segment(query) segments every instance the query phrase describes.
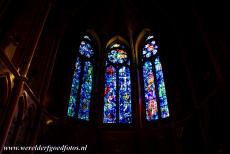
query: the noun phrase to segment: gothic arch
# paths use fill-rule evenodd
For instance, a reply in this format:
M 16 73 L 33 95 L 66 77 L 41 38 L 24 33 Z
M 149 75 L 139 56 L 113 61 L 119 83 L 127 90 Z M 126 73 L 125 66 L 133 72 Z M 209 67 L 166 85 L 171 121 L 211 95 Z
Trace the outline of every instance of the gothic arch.
M 97 63 L 96 61 L 99 54 L 100 48 L 100 41 L 96 33 L 92 30 L 88 30 L 83 34 L 82 35 L 80 41 L 77 48 L 75 49 L 76 55 L 75 67 L 74 74 L 72 80 L 72 84 L 71 88 L 68 108 L 67 115 L 69 117 L 75 118 L 79 120 L 89 121 L 91 117 L 91 112 L 93 103 L 92 103 L 95 96 L 95 92 L 96 72 Z
M 130 47 L 127 41 L 118 35 L 111 38 L 108 42 L 106 46 L 105 55 L 105 69 L 104 92 L 103 109 L 104 107 L 103 114 L 103 123 L 133 123 L 133 107 L 132 83 L 131 66 L 130 68 L 131 62 L 131 54 Z
M 159 119 L 163 119 L 169 117 L 169 113 L 168 104 L 165 85 L 162 67 L 160 59 L 160 53 L 159 46 L 160 44 L 157 37 L 150 31 L 152 30 L 145 28 L 139 35 L 137 39 L 135 47 L 136 51 L 136 55 L 138 64 L 140 83 L 139 82 L 140 92 L 140 96 L 142 112 L 143 112 L 142 117 L 145 121 L 155 121 Z

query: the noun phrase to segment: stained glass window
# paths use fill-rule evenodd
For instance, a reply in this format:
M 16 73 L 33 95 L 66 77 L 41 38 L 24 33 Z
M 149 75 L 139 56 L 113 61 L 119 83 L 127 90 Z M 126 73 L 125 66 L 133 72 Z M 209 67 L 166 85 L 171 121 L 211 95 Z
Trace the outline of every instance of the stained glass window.
M 119 69 L 119 78 L 118 76 L 119 82 L 119 122 L 122 123 L 130 123 L 132 121 L 131 108 L 131 86 L 130 75 L 130 71 L 128 67 L 123 66 L 123 67 Z
M 108 66 L 106 70 L 105 80 L 105 84 L 104 101 L 104 123 L 116 123 L 116 86 L 116 69 L 112 66 Z
M 124 45 L 118 43 L 114 43 L 109 49 L 106 62 L 105 81 L 104 100 L 104 104 L 103 123 L 132 123 L 132 116 L 131 95 L 131 89 L 130 66 L 130 60 L 128 59 L 128 55 L 124 46 Z
M 92 87 L 92 76 L 93 68 L 91 62 L 87 61 L 86 63 L 85 61 L 84 72 L 82 81 L 82 85 L 80 95 L 80 103 L 78 117 L 80 119 L 89 120 L 89 110 L 90 102 Z
M 144 94 L 145 110 L 146 120 L 149 121 L 156 120 L 160 118 L 165 118 L 169 117 L 169 112 L 167 99 L 165 86 L 163 74 L 162 67 L 159 56 L 158 50 L 158 46 L 154 36 L 150 35 L 146 39 L 142 49 L 142 67 Z
M 114 49 L 110 51 L 108 55 L 109 61 L 111 61 L 113 63 L 118 63 L 116 64 L 120 63 L 120 64 L 127 60 L 127 54 L 124 50 L 117 48 L 118 49 Z
M 152 64 L 152 63 L 148 61 L 144 63 L 143 68 L 143 74 L 144 84 L 145 100 L 146 112 L 146 116 L 147 120 L 154 120 L 158 119 L 158 113 L 157 102 L 155 86 L 154 79 L 155 81 L 154 76 Z
M 67 116 L 72 117 L 76 117 L 76 118 L 84 120 L 89 121 L 89 114 L 91 101 L 93 78 L 93 61 L 94 51 L 91 40 L 89 36 L 85 35 L 82 40 L 80 44 L 79 48 L 77 52 L 77 58 L 75 66 L 74 74 L 73 76 L 71 89 L 68 108 L 67 115 Z
M 156 76 L 158 89 L 159 103 L 160 103 L 161 117 L 164 118 L 169 117 L 169 113 L 167 99 L 165 87 L 163 75 L 162 68 L 159 57 L 158 56 L 155 60 L 155 64 Z
M 81 64 L 79 59 L 78 57 L 75 65 L 75 69 L 72 81 L 71 91 L 69 103 L 68 110 L 67 114 L 69 115 L 67 116 L 75 117 L 76 115 L 76 101 L 78 98 L 79 81 L 79 80 L 81 69 Z
M 129 57 L 128 47 L 121 42 L 123 41 L 116 41 L 111 43 L 107 49 L 105 64 L 104 84 L 103 107 L 103 123 L 112 123 L 129 124 L 133 122 L 132 95 L 131 72 L 130 66 L 132 62 Z M 141 57 L 140 60 L 143 83 L 142 87 L 143 89 L 143 99 L 145 115 L 145 119 L 148 121 L 152 121 L 169 117 L 169 111 L 164 78 L 159 52 L 159 44 L 154 35 L 149 35 L 145 39 L 140 52 Z M 90 117 L 90 109 L 92 105 L 92 94 L 94 82 L 93 78 L 95 71 L 94 69 L 95 47 L 90 36 L 84 35 L 76 52 L 76 60 L 74 69 L 67 113 L 67 116 L 82 120 L 89 121 Z

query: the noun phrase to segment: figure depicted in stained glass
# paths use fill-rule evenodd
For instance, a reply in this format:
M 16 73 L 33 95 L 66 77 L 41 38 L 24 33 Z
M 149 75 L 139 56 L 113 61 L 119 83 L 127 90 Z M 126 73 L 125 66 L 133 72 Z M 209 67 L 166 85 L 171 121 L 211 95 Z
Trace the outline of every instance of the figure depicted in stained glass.
M 155 88 L 154 77 L 152 63 L 148 61 L 144 63 L 143 69 L 144 87 L 145 97 L 146 115 L 147 121 L 154 120 L 158 119 L 158 114 L 156 92 Z
M 108 66 L 106 70 L 105 81 L 105 85 L 104 102 L 104 118 L 103 122 L 106 123 L 116 123 L 116 86 L 116 69 L 112 66 Z
M 129 67 L 123 66 L 121 65 L 130 65 L 130 61 L 128 60 L 128 56 L 126 51 L 125 51 L 124 47 L 125 46 L 118 43 L 114 43 L 110 48 L 106 62 L 105 84 L 104 99 L 104 112 L 103 123 L 132 123 L 132 117 L 131 96 L 131 88 L 130 71 Z
M 129 68 L 128 68 L 124 66 L 123 67 L 119 69 L 119 122 L 122 123 L 131 123 L 132 121 L 132 117 L 131 100 L 131 88 L 130 73 Z

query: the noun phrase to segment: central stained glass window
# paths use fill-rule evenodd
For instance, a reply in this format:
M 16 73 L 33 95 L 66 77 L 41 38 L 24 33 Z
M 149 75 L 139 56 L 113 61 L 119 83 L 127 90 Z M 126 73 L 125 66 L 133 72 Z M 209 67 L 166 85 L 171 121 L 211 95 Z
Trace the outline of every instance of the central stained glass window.
M 104 100 L 104 104 L 103 123 L 132 123 L 132 116 L 131 95 L 131 89 L 130 68 L 130 61 L 128 57 L 127 51 L 124 45 L 119 43 L 115 43 L 110 46 L 109 51 L 107 55 L 106 65 L 105 76 L 105 81 Z

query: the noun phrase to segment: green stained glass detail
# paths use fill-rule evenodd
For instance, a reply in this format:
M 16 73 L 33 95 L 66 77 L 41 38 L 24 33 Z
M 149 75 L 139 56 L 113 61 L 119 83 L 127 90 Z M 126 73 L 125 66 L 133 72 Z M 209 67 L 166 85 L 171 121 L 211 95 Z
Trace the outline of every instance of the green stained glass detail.
M 78 98 L 78 97 L 77 93 L 78 95 L 79 83 L 79 79 L 81 70 L 81 66 L 79 58 L 78 57 L 75 64 L 75 68 L 73 77 L 72 81 L 71 92 L 69 102 L 68 108 L 67 115 L 71 117 L 75 117 L 76 115 L 76 102 Z
M 155 60 L 156 77 L 157 81 L 158 91 L 160 106 L 161 114 L 161 118 L 164 118 L 169 117 L 169 112 L 167 99 L 164 80 L 162 69 L 162 65 L 161 65 L 159 57 L 158 56 Z

